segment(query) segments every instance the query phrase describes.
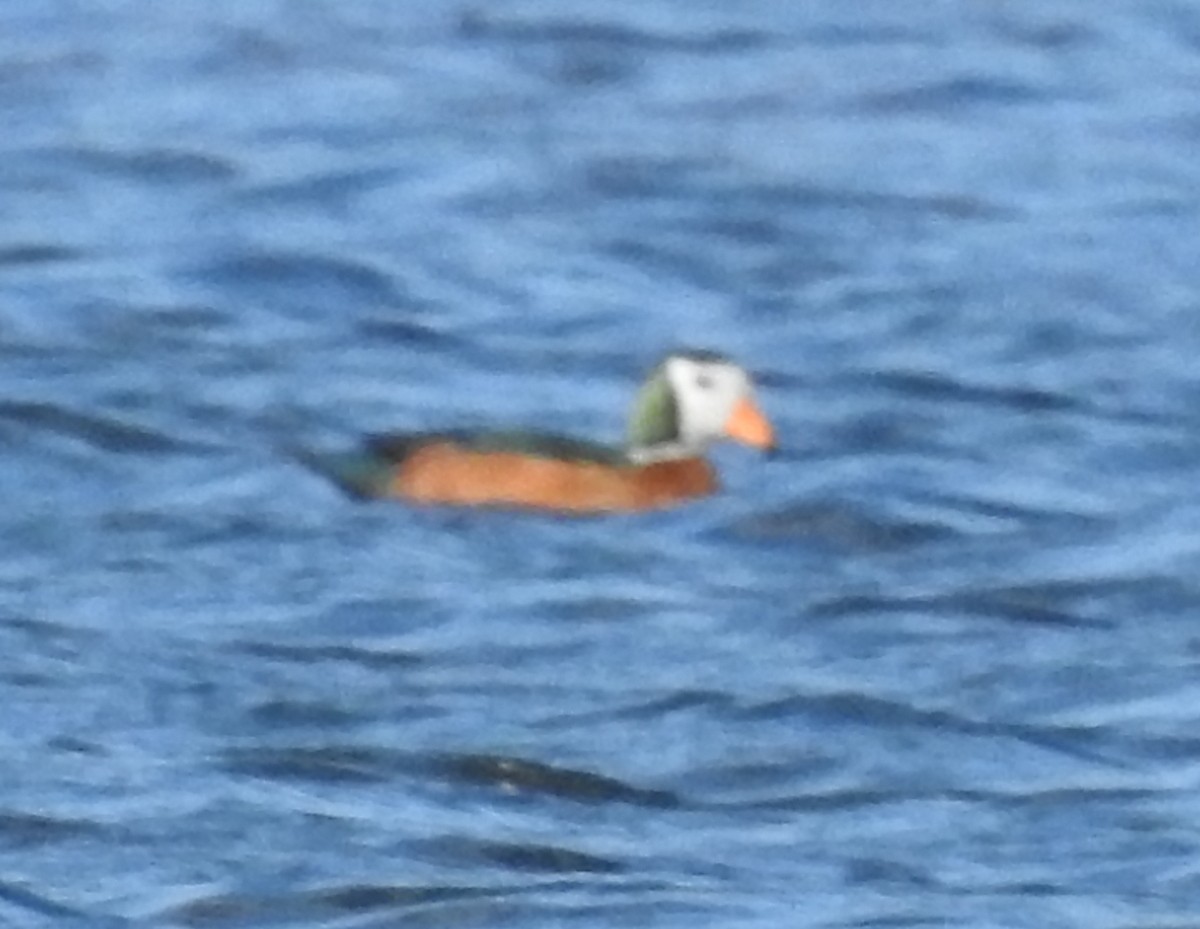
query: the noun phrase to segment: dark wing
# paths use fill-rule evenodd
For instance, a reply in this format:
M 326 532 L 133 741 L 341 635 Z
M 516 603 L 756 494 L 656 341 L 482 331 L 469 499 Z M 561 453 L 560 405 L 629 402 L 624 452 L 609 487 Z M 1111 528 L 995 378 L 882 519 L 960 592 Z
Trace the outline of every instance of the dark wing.
M 511 453 L 543 458 L 591 462 L 616 466 L 627 463 L 627 458 L 621 449 L 569 436 L 525 431 L 475 432 L 451 432 L 373 435 L 367 439 L 366 448 L 369 453 L 394 463 L 400 462 L 419 448 L 430 444 L 447 443 L 480 453 L 494 452 Z
M 505 452 L 528 455 L 533 457 L 586 462 L 617 466 L 628 463 L 624 452 L 620 449 L 599 443 L 558 434 L 513 431 L 497 433 L 483 433 L 468 437 L 462 441 L 465 446 L 480 452 Z

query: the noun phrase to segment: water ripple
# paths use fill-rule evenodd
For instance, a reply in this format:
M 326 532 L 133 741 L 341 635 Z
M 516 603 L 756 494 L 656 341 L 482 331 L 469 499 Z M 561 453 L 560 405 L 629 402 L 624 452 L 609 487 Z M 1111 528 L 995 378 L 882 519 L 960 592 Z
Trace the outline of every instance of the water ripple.
M 679 805 L 679 799 L 669 791 L 641 788 L 604 775 L 592 772 L 559 767 L 516 757 L 468 754 L 444 756 L 438 765 L 445 775 L 455 780 L 498 788 L 504 791 L 548 795 L 579 802 L 594 803 L 618 802 L 657 808 L 672 808 Z
M 514 871 L 560 874 L 620 874 L 629 869 L 620 861 L 560 846 L 479 840 L 460 837 L 448 837 L 427 843 L 421 850 L 423 855 L 430 855 L 459 867 L 474 865 L 494 866 Z
M 859 104 L 868 109 L 889 113 L 909 113 L 930 111 L 942 113 L 971 108 L 993 108 L 1035 103 L 1047 99 L 1047 94 L 1026 83 L 991 77 L 973 77 L 956 78 L 931 84 L 871 95 L 862 99 Z
M 1012 587 L 940 594 L 906 596 L 863 594 L 845 594 L 813 604 L 810 610 L 813 617 L 836 618 L 884 613 L 909 613 L 934 614 L 955 617 L 972 616 L 998 619 L 1013 623 L 1073 628 L 1114 629 L 1118 624 L 1102 617 L 1088 615 L 1061 603 L 1058 596 L 1048 596 L 1049 591 L 1026 587 Z
M 327 784 L 350 784 L 385 783 L 391 779 L 395 768 L 396 754 L 381 749 L 352 745 L 325 745 L 317 747 L 257 748 L 235 749 L 225 753 L 224 765 L 231 773 L 282 781 L 304 781 Z
M 33 242 L 16 244 L 0 247 L 0 269 L 26 267 L 82 260 L 86 256 L 83 251 L 66 245 Z
M 1183 3 L 893 4 L 468 3 L 445 9 L 362 0 L 280 3 L 58 4 L 0 3 L 0 106 L 4 119 L 0 421 L 8 518 L 0 535 L 0 923 L 27 926 L 650 926 L 1193 926 L 1197 909 L 1198 597 L 1196 222 L 1195 16 Z M 771 462 L 730 445 L 713 448 L 724 492 L 673 511 L 584 520 L 352 503 L 300 472 L 284 451 L 302 439 L 334 446 L 372 429 L 507 425 L 619 438 L 636 380 L 672 346 L 703 344 L 747 362 L 784 447 Z
M 244 644 L 237 649 L 246 655 L 293 663 L 303 666 L 318 666 L 330 663 L 346 663 L 368 669 L 383 670 L 410 668 L 421 663 L 422 659 L 419 655 L 405 651 L 337 644 L 301 645 L 294 644 L 253 642 Z
M 22 848 L 42 845 L 79 837 L 83 835 L 98 834 L 102 831 L 97 824 L 84 820 L 66 819 L 38 814 L 9 811 L 0 811 L 0 844 Z
M 57 902 L 25 888 L 9 882 L 0 882 L 0 903 L 18 907 L 21 913 L 20 924 L 27 925 L 30 913 L 51 920 L 47 925 L 58 925 L 79 923 L 85 926 L 121 928 L 136 925 L 132 921 L 75 908 Z
M 950 540 L 959 535 L 954 529 L 944 523 L 903 518 L 889 518 L 879 512 L 871 512 L 852 504 L 799 502 L 776 507 L 771 510 L 740 519 L 733 525 L 732 530 L 737 536 L 750 540 L 756 540 L 807 537 L 850 550 L 876 551 L 905 550 L 921 545 Z
M 328 318 L 338 315 L 347 308 L 403 307 L 408 301 L 389 275 L 366 262 L 320 254 L 300 254 L 284 252 L 239 253 L 196 270 L 191 276 L 211 287 L 223 288 L 242 294 L 241 298 L 271 309 L 283 316 L 313 319 Z
M 119 419 L 79 412 L 54 403 L 10 400 L 0 402 L 0 421 L 12 424 L 23 430 L 44 431 L 82 441 L 99 450 L 115 453 L 160 455 L 174 453 L 193 448 L 192 444 L 147 427 Z
M 167 148 L 124 151 L 94 148 L 77 148 L 49 152 L 46 156 L 51 162 L 73 162 L 82 170 L 104 175 L 113 175 L 155 184 L 172 185 L 225 182 L 235 178 L 239 172 L 234 163 L 219 156 L 207 153 Z
M 723 29 L 696 33 L 653 31 L 616 23 L 573 19 L 522 19 L 497 17 L 476 8 L 465 11 L 460 21 L 460 31 L 464 38 L 498 40 L 508 43 L 532 43 L 599 44 L 642 51 L 662 50 L 695 54 L 719 54 L 757 50 L 772 42 L 773 38 L 769 32 L 744 29 Z

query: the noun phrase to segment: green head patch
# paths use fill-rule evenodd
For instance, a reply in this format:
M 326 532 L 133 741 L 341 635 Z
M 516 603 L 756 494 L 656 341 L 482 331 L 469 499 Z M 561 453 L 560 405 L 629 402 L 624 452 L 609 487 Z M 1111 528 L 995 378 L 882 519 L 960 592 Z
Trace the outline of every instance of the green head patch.
M 679 418 L 676 398 L 667 377 L 665 365 L 660 365 L 639 391 L 636 397 L 627 432 L 627 443 L 630 448 L 645 448 L 665 443 L 677 442 L 679 435 Z

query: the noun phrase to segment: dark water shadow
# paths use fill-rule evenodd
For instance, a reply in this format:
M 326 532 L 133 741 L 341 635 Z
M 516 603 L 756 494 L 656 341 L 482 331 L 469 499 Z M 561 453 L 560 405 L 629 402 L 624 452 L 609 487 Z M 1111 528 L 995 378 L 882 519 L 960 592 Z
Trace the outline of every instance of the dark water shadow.
M 1039 725 L 975 719 L 941 709 L 923 709 L 908 703 L 854 692 L 840 692 L 814 695 L 795 695 L 746 707 L 737 714 L 746 719 L 776 721 L 793 716 L 800 716 L 812 723 L 843 725 L 850 724 L 889 729 L 910 728 L 936 733 L 950 733 L 987 739 L 1011 739 L 1064 756 L 1118 770 L 1126 770 L 1131 766 L 1114 752 L 1113 743 L 1117 733 L 1103 727 Z
M 874 372 L 860 379 L 865 387 L 879 387 L 914 399 L 989 405 L 1025 413 L 1073 411 L 1091 412 L 1090 406 L 1079 397 L 1043 389 L 1013 385 L 995 385 L 973 384 L 937 372 L 909 370 Z
M 105 831 L 100 824 L 90 821 L 8 809 L 0 811 L 0 847 L 31 849 L 81 837 L 102 835 Z
M 988 110 L 1034 104 L 1052 99 L 1052 95 L 1029 83 L 993 77 L 968 76 L 922 84 L 899 90 L 868 94 L 859 99 L 859 107 L 866 111 L 881 114 L 901 114 L 907 116 L 918 113 L 936 113 L 943 114 L 972 109 Z
M 250 656 L 302 666 L 320 666 L 330 664 L 347 664 L 371 670 L 394 670 L 411 669 L 423 663 L 423 657 L 412 652 L 380 647 L 376 648 L 338 643 L 292 644 L 269 642 L 247 642 L 234 646 L 236 651 Z
M 670 791 L 638 787 L 608 776 L 588 771 L 559 767 L 511 756 L 472 754 L 443 755 L 435 764 L 435 770 L 448 780 L 496 788 L 509 792 L 515 791 L 531 795 L 544 795 L 585 803 L 609 803 L 616 802 L 661 809 L 670 809 L 679 806 L 680 799 Z
M 143 923 L 120 917 L 102 914 L 60 903 L 17 884 L 0 881 L 0 918 L 4 917 L 5 912 L 10 907 L 14 907 L 21 913 L 20 917 L 9 925 L 18 926 L 29 926 L 31 919 L 37 919 L 39 925 L 43 923 L 48 926 L 79 925 L 101 929 L 114 929 L 139 926 Z
M 373 745 L 340 743 L 278 747 L 262 746 L 229 749 L 221 755 L 220 766 L 234 774 L 270 780 L 339 784 L 384 784 L 399 778 L 437 781 L 495 789 L 508 796 L 548 797 L 588 804 L 619 803 L 667 810 L 680 806 L 680 799 L 670 791 L 636 786 L 601 773 L 556 766 L 512 756 L 465 753 L 411 753 Z
M 160 455 L 200 450 L 204 447 L 171 436 L 148 427 L 112 417 L 74 411 L 58 404 L 47 402 L 0 400 L 0 423 L 7 423 L 25 430 L 42 431 L 81 441 L 101 451 L 124 454 L 145 455 Z
M 456 868 L 485 866 L 521 872 L 556 874 L 589 873 L 594 874 L 616 874 L 626 872 L 627 866 L 619 860 L 576 850 L 562 845 L 508 842 L 470 838 L 459 836 L 447 836 L 442 838 L 418 843 L 417 850 L 423 859 Z
M 595 19 L 540 18 L 494 15 L 479 6 L 464 10 L 459 20 L 458 31 L 462 38 L 474 41 L 494 41 L 510 45 L 531 44 L 591 44 L 647 52 L 670 52 L 700 55 L 746 52 L 764 48 L 776 42 L 774 34 L 760 30 L 727 28 L 693 32 L 654 30 Z
M 358 199 L 372 194 L 396 181 L 399 173 L 395 168 L 366 168 L 318 173 L 298 178 L 250 185 L 230 196 L 230 207 L 255 209 L 265 206 L 296 205 L 342 210 L 347 209 Z
M 576 871 L 577 877 L 556 877 L 517 869 L 505 878 L 480 876 L 475 882 L 348 883 L 272 895 L 229 892 L 212 894 L 161 910 L 156 917 L 172 925 L 192 927 L 262 926 L 385 927 L 405 926 L 465 929 L 504 926 L 517 927 L 544 924 L 549 913 L 555 925 L 642 925 L 651 911 L 657 919 L 667 914 L 681 924 L 702 924 L 701 914 L 712 916 L 711 900 L 703 909 L 693 896 L 667 881 L 630 877 L 606 871 Z
M 373 914 L 389 915 L 391 919 L 403 916 L 405 925 L 422 925 L 421 914 L 429 910 L 443 915 L 434 924 L 460 925 L 446 911 L 454 904 L 474 904 L 474 909 L 487 907 L 487 901 L 501 901 L 511 892 L 505 888 L 449 884 L 374 884 L 351 883 L 279 895 L 262 895 L 240 892 L 215 893 L 170 907 L 155 915 L 169 925 L 193 927 L 253 926 L 342 925 L 342 920 L 353 917 L 355 926 L 367 925 L 360 919 Z
M 826 502 L 799 502 L 737 519 L 726 531 L 744 541 L 757 542 L 790 539 L 810 539 L 851 551 L 876 552 L 901 551 L 924 545 L 949 541 L 961 537 L 960 531 L 942 523 L 867 512 L 864 506 L 845 502 L 830 501 Z
M 68 245 L 49 243 L 28 242 L 16 243 L 0 247 L 0 271 L 83 260 L 88 255 L 84 250 Z
M 949 617 L 995 619 L 1020 625 L 1102 630 L 1111 631 L 1119 625 L 1114 621 L 1087 614 L 1061 602 L 1058 598 L 1044 596 L 1035 588 L 1015 587 L 925 595 L 844 594 L 813 604 L 807 611 L 812 618 L 839 619 L 868 615 L 915 613 Z
M 424 309 L 424 302 L 409 295 L 392 275 L 363 260 L 312 253 L 257 251 L 226 256 L 191 270 L 186 275 L 204 286 L 238 294 L 238 303 L 268 309 L 285 318 L 329 321 L 353 318 L 364 308 L 378 315 L 382 308 L 391 308 L 408 313 Z M 436 333 L 428 333 L 425 338 L 436 339 Z
M 111 149 L 79 147 L 48 150 L 42 154 L 47 162 L 75 172 L 121 177 L 128 180 L 167 185 L 193 184 L 226 182 L 238 176 L 240 171 L 233 161 L 214 154 L 171 148 L 148 148 L 123 151 Z
M 294 781 L 324 784 L 381 784 L 390 782 L 398 773 L 410 767 L 407 757 L 396 752 L 376 747 L 346 744 L 324 744 L 316 746 L 271 747 L 263 746 L 227 750 L 221 757 L 221 766 L 230 773 L 273 781 L 290 782 Z

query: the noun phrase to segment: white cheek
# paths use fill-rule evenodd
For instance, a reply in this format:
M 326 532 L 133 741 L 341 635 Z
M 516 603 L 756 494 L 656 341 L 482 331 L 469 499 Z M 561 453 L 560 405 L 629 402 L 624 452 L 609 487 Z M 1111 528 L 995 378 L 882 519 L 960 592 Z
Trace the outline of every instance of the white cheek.
M 707 391 L 695 388 L 684 396 L 682 404 L 685 408 L 680 411 L 684 437 L 692 440 L 711 439 L 721 434 L 732 410 L 734 387 L 729 384 L 719 383 Z
M 749 387 L 742 373 L 735 369 L 718 368 L 705 370 L 684 361 L 678 360 L 668 368 L 668 376 L 675 391 L 682 440 L 688 444 L 702 444 L 720 437 L 738 399 Z M 704 374 L 711 378 L 711 387 L 701 388 L 697 382 Z

